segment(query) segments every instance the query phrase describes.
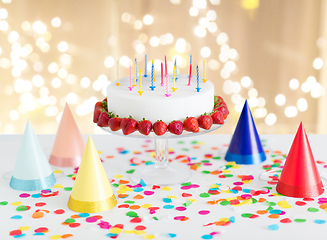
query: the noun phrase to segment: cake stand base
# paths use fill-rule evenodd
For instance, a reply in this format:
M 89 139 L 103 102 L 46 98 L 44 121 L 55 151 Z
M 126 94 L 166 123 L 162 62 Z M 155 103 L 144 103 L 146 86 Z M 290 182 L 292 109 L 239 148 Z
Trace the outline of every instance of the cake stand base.
M 167 167 L 163 168 L 159 168 L 154 165 L 147 166 L 143 166 L 138 169 L 136 169 L 131 178 L 135 183 L 139 183 L 141 179 L 148 185 L 162 185 L 160 186 L 167 185 L 172 185 L 181 183 L 186 182 L 190 179 L 192 175 L 191 171 L 185 164 L 177 163 L 172 163 Z

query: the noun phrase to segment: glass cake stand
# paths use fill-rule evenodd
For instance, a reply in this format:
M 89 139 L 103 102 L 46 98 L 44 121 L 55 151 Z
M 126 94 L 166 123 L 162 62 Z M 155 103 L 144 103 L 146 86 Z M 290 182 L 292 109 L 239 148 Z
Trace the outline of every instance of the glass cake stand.
M 153 131 L 148 135 L 143 135 L 137 131 L 131 134 L 127 135 L 123 135 L 121 130 L 117 131 L 113 131 L 108 127 L 102 127 L 103 130 L 117 136 L 122 136 L 136 138 L 150 139 L 154 139 L 155 143 L 155 164 L 141 166 L 136 169 L 132 175 L 132 179 L 135 183 L 139 183 L 141 179 L 147 184 L 154 185 L 152 184 L 161 185 L 171 185 L 185 182 L 190 179 L 192 174 L 190 169 L 184 164 L 180 163 L 176 161 L 171 163 L 169 162 L 168 151 L 168 139 L 178 138 L 185 137 L 191 137 L 200 135 L 211 132 L 218 129 L 224 125 L 225 123 L 221 125 L 214 125 L 208 130 L 201 129 L 198 133 L 187 132 L 185 131 L 180 135 L 175 135 L 168 132 L 161 136 L 157 136 Z

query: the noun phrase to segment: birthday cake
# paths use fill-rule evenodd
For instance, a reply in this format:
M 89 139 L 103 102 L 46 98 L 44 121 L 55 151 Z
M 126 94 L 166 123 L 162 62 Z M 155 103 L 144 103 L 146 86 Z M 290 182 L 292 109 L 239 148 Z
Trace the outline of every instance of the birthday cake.
M 188 75 L 177 75 L 174 84 L 171 77 L 160 81 L 160 75 L 156 75 L 156 82 L 149 75 L 136 80 L 133 85 L 131 78 L 128 77 L 120 79 L 109 84 L 107 88 L 107 99 L 103 102 L 98 102 L 95 107 L 94 120 L 101 127 L 109 127 L 114 131 L 122 129 L 124 134 L 127 135 L 137 130 L 143 134 L 148 135 L 150 131 L 154 131 L 156 135 L 162 135 L 168 131 L 174 134 L 180 135 L 183 130 L 194 132 L 199 132 L 199 127 L 207 130 L 211 128 L 212 124 L 223 124 L 228 114 L 227 106 L 221 97 L 215 97 L 214 92 L 214 86 L 212 82 L 207 80 L 197 83 L 196 77 L 192 76 L 190 84 Z M 129 130 L 124 132 L 124 127 L 128 124 Z

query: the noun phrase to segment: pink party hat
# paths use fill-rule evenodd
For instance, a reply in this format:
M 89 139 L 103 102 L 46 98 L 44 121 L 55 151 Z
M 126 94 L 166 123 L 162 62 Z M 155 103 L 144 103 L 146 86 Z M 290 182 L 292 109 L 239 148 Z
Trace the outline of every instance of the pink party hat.
M 66 103 L 57 133 L 55 141 L 51 155 L 49 160 L 50 164 L 61 167 L 75 167 L 79 166 L 84 152 L 85 145 L 78 127 L 75 121 L 71 111 L 67 103 Z

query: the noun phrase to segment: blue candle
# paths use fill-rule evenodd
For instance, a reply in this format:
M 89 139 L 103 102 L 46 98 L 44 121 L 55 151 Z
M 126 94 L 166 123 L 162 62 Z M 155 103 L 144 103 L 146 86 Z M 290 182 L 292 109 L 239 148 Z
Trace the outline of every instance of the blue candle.
M 151 86 L 149 88 L 153 91 L 155 87 L 154 84 L 154 65 L 152 62 L 151 75 Z
M 145 70 L 144 77 L 147 77 L 147 54 L 145 54 Z
M 137 60 L 135 56 L 135 72 L 137 77 L 138 73 L 137 75 L 138 72 L 137 71 Z M 136 81 L 138 80 L 136 76 Z
M 177 68 L 176 57 L 175 60 L 174 64 L 175 68 L 174 67 L 175 71 L 175 80 L 176 82 L 178 78 L 177 77 Z
M 197 92 L 199 92 L 201 88 L 199 86 L 199 69 L 197 64 L 197 89 L 196 87 Z

